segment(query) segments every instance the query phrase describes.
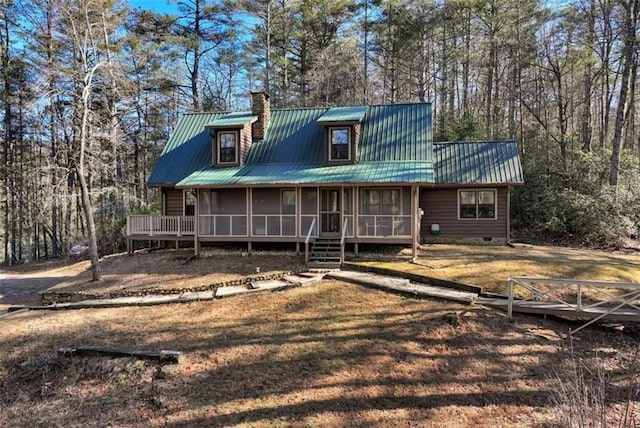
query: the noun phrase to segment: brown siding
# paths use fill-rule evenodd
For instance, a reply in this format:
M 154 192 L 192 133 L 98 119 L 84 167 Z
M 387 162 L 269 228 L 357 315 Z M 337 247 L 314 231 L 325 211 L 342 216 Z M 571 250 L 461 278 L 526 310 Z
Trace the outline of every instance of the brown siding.
M 358 146 L 360 141 L 361 129 L 361 123 L 356 123 L 358 124 L 354 124 L 353 128 L 352 147 L 352 159 L 354 163 L 357 158 L 357 154 Z
M 243 165 L 247 159 L 252 142 L 252 127 L 251 123 L 247 123 L 240 131 L 240 164 Z
M 497 188 L 497 220 L 458 220 L 458 189 L 433 189 L 421 188 L 420 193 L 420 207 L 424 212 L 421 222 L 421 235 L 425 238 L 433 237 L 430 233 L 430 226 L 435 223 L 440 225 L 440 233 L 437 237 L 448 238 L 483 238 L 488 237 L 496 239 L 507 239 L 506 233 L 507 217 L 507 203 L 508 191 L 507 187 Z
M 164 215 L 178 216 L 182 216 L 184 211 L 183 202 L 183 190 L 179 189 L 175 189 L 163 188 L 162 191 L 165 196 L 165 210 Z

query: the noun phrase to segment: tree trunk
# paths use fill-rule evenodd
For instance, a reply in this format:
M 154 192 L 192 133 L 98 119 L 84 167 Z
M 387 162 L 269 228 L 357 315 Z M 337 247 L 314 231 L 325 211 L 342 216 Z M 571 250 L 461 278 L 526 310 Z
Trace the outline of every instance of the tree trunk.
M 619 179 L 620 171 L 622 136 L 625 123 L 625 109 L 631 86 L 630 81 L 632 74 L 636 42 L 636 32 L 638 16 L 638 8 L 640 0 L 630 0 L 627 2 L 619 0 L 624 10 L 624 27 L 623 32 L 624 38 L 624 42 L 622 54 L 623 60 L 622 76 L 618 101 L 612 146 L 612 152 L 610 166 L 609 185 L 617 187 Z

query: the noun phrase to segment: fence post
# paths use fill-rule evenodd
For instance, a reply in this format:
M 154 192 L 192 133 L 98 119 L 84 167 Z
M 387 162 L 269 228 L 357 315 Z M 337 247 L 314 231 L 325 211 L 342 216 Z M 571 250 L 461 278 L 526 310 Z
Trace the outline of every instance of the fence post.
M 581 311 L 582 309 L 582 301 L 581 290 L 581 286 L 582 285 L 578 284 L 577 295 L 577 302 L 578 310 Z

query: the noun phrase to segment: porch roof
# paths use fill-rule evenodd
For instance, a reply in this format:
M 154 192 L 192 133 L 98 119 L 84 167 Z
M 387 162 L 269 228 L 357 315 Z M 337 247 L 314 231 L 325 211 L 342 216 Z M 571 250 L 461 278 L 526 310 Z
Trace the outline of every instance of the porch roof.
M 452 142 L 434 143 L 435 163 L 435 174 L 436 184 L 522 184 L 524 180 L 516 141 L 512 140 L 504 141 L 486 141 L 464 142 L 456 141 Z
M 269 164 L 249 165 L 233 168 L 208 168 L 197 171 L 177 183 L 177 187 L 196 187 L 246 185 L 291 185 L 314 184 L 395 183 L 416 183 L 433 182 L 433 170 L 431 162 L 425 161 L 390 161 L 386 162 L 373 162 L 334 166 L 328 166 L 320 164 Z

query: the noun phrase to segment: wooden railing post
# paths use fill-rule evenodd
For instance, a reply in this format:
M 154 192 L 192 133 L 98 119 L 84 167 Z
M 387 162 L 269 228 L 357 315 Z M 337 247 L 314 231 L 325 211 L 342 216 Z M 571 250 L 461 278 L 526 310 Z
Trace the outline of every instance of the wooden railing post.
M 510 278 L 508 282 L 509 286 L 508 295 L 508 304 L 507 311 L 508 319 L 512 317 L 513 304 L 514 298 L 514 281 Z
M 581 311 L 582 309 L 582 299 L 581 290 L 581 286 L 582 285 L 578 284 L 577 295 L 577 302 L 578 310 Z

